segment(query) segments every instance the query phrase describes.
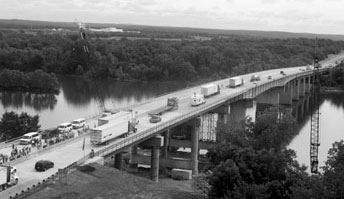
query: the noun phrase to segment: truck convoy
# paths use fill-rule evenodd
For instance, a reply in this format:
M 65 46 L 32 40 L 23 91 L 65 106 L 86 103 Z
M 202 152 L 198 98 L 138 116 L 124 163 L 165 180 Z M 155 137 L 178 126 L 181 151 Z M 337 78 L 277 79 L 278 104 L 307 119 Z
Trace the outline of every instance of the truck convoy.
M 123 119 L 118 119 L 102 125 L 95 128 L 91 128 L 90 131 L 90 142 L 94 145 L 106 143 L 108 141 L 115 138 L 121 137 L 125 137 L 133 133 L 136 133 L 137 129 L 136 125 L 137 126 L 139 122 L 137 119 L 137 112 L 133 113 L 133 111 L 129 110 L 130 117 L 129 120 L 123 121 Z
M 197 94 L 195 92 L 193 96 L 192 94 L 191 101 L 191 105 L 193 106 L 197 106 L 205 103 L 206 102 L 204 98 L 204 95 L 202 94 Z
M 229 81 L 229 86 L 230 88 L 234 88 L 239 86 L 244 85 L 244 83 L 243 78 L 237 77 L 233 78 L 230 78 Z
M 16 173 L 16 171 L 15 169 L 11 169 L 11 166 L 7 166 L 1 165 L 0 168 L 0 187 L 1 191 L 7 189 L 7 187 L 18 184 L 19 179 Z
M 201 86 L 201 93 L 205 98 L 210 97 L 210 96 L 215 95 L 220 93 L 220 89 L 219 85 L 215 84 L 209 84 Z

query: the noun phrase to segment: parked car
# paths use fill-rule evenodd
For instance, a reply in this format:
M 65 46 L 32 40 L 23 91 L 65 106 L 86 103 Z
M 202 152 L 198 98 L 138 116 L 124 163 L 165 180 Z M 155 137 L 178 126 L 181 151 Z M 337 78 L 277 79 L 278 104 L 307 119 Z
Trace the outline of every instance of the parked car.
M 36 162 L 35 166 L 35 170 L 38 171 L 45 171 L 49 169 L 54 167 L 54 163 L 52 161 L 46 160 L 40 160 Z
M 32 143 L 33 140 L 39 141 L 41 138 L 41 137 L 40 133 L 36 132 L 32 132 L 24 134 L 22 138 L 20 139 L 19 140 L 20 144 L 22 144 L 26 145 Z
M 86 123 L 85 119 L 84 118 L 81 118 L 77 119 L 71 122 L 73 130 L 74 129 L 76 129 L 85 127 Z
M 58 126 L 58 130 L 61 132 L 70 132 L 72 129 L 72 124 L 70 123 L 63 123 L 59 125 Z
M 270 75 L 268 75 L 267 79 L 270 80 L 272 79 L 272 76 Z
M 280 75 L 281 74 L 285 76 L 286 74 L 285 75 L 284 71 L 280 71 Z

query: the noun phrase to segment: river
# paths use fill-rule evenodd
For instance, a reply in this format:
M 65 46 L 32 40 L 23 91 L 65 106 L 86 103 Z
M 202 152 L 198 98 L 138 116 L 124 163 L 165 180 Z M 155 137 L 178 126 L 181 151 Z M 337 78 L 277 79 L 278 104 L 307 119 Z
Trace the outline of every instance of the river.
M 54 127 L 63 122 L 68 122 L 81 117 L 89 117 L 99 113 L 96 102 L 95 90 L 103 96 L 106 108 L 115 109 L 120 109 L 138 103 L 143 102 L 154 97 L 184 88 L 186 84 L 166 83 L 157 83 L 127 82 L 108 80 L 103 80 L 96 84 L 81 78 L 71 77 L 59 77 L 60 85 L 60 93 L 57 95 L 43 95 L 15 92 L 0 92 L 0 116 L 6 111 L 13 111 L 18 113 L 25 112 L 31 115 L 39 114 L 40 118 L 40 122 L 42 129 Z M 321 144 L 319 148 L 319 163 L 322 167 L 327 158 L 327 152 L 331 147 L 333 142 L 343 139 L 344 135 L 344 93 L 328 93 L 321 96 L 320 110 L 321 114 L 320 123 L 320 138 Z M 300 122 L 299 134 L 292 140 L 288 147 L 295 150 L 297 154 L 297 160 L 302 164 L 309 165 L 310 118 L 310 111 Z
M 154 97 L 180 89 L 184 88 L 185 84 L 170 83 L 138 82 L 116 81 L 108 79 L 104 79 L 96 82 L 91 82 L 82 78 L 72 77 L 59 77 L 60 87 L 60 93 L 57 95 L 50 94 L 48 95 L 17 92 L 0 92 L 0 116 L 6 111 L 13 111 L 18 113 L 25 112 L 31 115 L 39 115 L 41 127 L 43 129 L 54 127 L 63 122 L 68 122 L 81 117 L 85 118 L 99 114 L 99 110 L 96 101 L 96 93 L 99 93 L 103 97 L 106 109 L 119 109 L 138 103 L 143 102 Z

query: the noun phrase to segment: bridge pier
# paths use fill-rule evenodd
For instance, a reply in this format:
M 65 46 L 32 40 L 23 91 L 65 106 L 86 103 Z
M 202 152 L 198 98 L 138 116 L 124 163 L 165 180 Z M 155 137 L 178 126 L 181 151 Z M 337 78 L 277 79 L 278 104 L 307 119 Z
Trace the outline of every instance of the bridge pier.
M 290 82 L 288 83 L 286 83 L 283 89 L 280 91 L 279 96 L 280 96 L 279 99 L 279 104 L 282 105 L 286 105 L 290 106 L 292 105 L 293 93 L 293 88 Z
M 226 105 L 223 105 L 211 111 L 211 113 L 217 113 L 218 115 L 218 121 L 224 124 L 227 124 L 228 120 L 228 116 L 230 113 L 230 105 L 228 104 L 224 104 Z
M 151 170 L 150 168 L 151 174 L 151 180 L 155 182 L 158 182 L 159 176 L 159 152 L 160 148 L 157 146 L 152 146 L 151 153 Z
M 164 143 L 164 137 L 159 135 L 142 142 L 140 145 L 151 147 L 151 155 L 150 166 L 151 180 L 157 182 L 158 182 L 159 176 L 159 152 Z
M 161 156 L 165 158 L 169 157 L 168 156 L 168 151 L 170 139 L 170 129 L 168 129 L 164 134 L 164 144 L 161 151 Z
M 246 100 L 242 100 L 234 102 L 230 104 L 230 112 L 229 117 L 230 115 L 230 121 L 234 123 L 238 123 L 242 121 L 247 119 L 247 115 L 248 116 L 252 119 L 253 123 L 255 121 L 256 109 L 256 100 L 252 99 L 244 99 Z
M 123 156 L 122 152 L 117 152 L 119 153 L 115 154 L 114 163 L 116 169 L 121 170 L 122 168 L 122 160 Z
M 300 95 L 299 97 L 300 80 L 298 79 L 293 80 L 291 81 L 292 87 L 293 96 L 292 94 L 292 100 L 297 100 L 295 101 L 299 100 Z
M 199 131 L 201 123 L 201 119 L 202 118 L 198 117 L 194 119 L 193 118 L 193 122 L 191 136 L 191 155 L 192 173 L 194 175 L 198 175 L 198 162 L 199 144 Z
M 306 86 L 306 82 L 305 84 L 306 78 L 301 78 L 299 82 L 300 83 L 299 88 L 299 97 L 304 97 L 306 92 L 306 88 L 305 90 Z

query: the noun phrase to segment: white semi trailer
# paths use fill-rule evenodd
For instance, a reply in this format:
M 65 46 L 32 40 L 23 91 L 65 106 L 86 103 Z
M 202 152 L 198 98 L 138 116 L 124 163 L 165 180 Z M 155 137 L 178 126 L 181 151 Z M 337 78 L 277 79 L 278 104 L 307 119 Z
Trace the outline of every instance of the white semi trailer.
M 16 171 L 11 169 L 11 166 L 5 166 L 1 165 L 0 168 L 0 189 L 3 190 L 7 189 L 7 187 L 18 184 L 19 179 L 16 173 Z
M 213 95 L 218 94 L 220 93 L 220 89 L 219 85 L 215 84 L 209 84 L 201 86 L 201 93 L 205 98 L 208 97 L 212 96 Z
M 130 118 L 130 112 L 126 111 L 119 111 L 119 112 L 103 117 L 98 119 L 98 126 L 99 126 L 109 123 L 110 121 L 119 120 L 124 121 L 128 121 Z
M 229 81 L 229 86 L 230 88 L 234 88 L 240 86 L 244 84 L 243 78 L 237 77 L 235 78 L 230 78 Z
M 139 121 L 136 118 L 137 112 L 133 113 L 134 112 L 130 111 L 130 119 L 125 121 L 121 120 L 122 119 L 110 121 L 109 123 L 90 129 L 90 142 L 95 145 L 100 144 L 102 144 L 112 139 L 120 137 L 125 137 L 132 133 L 134 133 L 137 131 L 137 127 L 136 127 Z

